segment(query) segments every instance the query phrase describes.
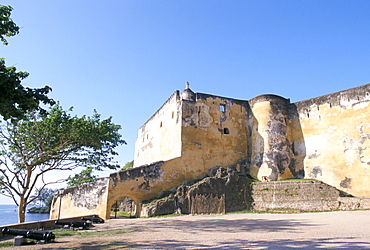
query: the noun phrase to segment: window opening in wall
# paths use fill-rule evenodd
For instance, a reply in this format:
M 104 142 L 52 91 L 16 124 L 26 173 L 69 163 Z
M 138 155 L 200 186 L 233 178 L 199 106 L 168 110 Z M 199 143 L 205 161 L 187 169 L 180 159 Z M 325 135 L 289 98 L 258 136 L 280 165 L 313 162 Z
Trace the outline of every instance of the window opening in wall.
M 221 112 L 225 112 L 225 104 L 220 104 L 220 110 Z
M 172 111 L 172 120 L 174 117 L 174 111 Z
M 162 122 L 160 122 L 160 128 L 162 128 Z
M 148 136 L 147 134 L 147 138 L 148 140 Z
M 229 134 L 230 133 L 228 128 L 224 128 L 223 130 L 224 134 Z

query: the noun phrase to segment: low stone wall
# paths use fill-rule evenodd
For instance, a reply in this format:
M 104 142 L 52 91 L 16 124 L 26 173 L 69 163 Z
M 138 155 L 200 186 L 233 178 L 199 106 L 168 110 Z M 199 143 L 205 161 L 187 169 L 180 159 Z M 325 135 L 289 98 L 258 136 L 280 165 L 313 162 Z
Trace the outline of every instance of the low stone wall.
M 276 211 L 280 210 L 291 211 L 322 211 L 335 210 L 339 209 L 339 204 L 338 199 L 344 199 L 342 203 L 350 204 L 346 199 L 348 197 L 340 197 L 340 191 L 335 188 L 320 181 L 308 181 L 287 181 L 263 182 L 253 183 L 252 188 L 253 210 L 262 211 Z
M 338 209 L 341 210 L 345 210 L 364 209 L 370 209 L 370 198 L 366 198 L 350 197 L 339 197 L 338 200 Z
M 190 197 L 190 202 L 191 206 L 190 209 L 190 213 L 193 214 L 204 213 L 204 211 L 207 211 L 207 213 L 216 214 L 221 214 L 226 212 L 225 195 L 225 194 L 196 194 Z
M 172 213 L 175 211 L 179 213 L 186 214 L 219 213 L 232 212 L 244 210 L 251 208 L 251 195 L 250 188 L 251 180 L 245 176 L 240 176 L 234 169 L 216 168 L 214 172 L 209 174 L 215 177 L 208 177 L 194 184 L 189 183 L 185 184 L 185 183 L 177 188 L 176 193 L 171 195 L 142 205 L 142 211 L 141 216 L 145 216 L 148 217 Z
M 340 210 L 370 209 L 370 198 L 342 197 L 344 194 L 334 187 L 319 181 L 309 180 L 262 182 L 255 182 L 251 183 L 249 178 L 243 176 L 239 176 L 235 171 L 227 171 L 223 168 L 219 168 L 215 177 L 209 177 L 192 185 L 183 185 L 177 188 L 176 194 L 171 195 L 144 205 L 142 216 L 148 217 L 172 213 L 175 211 L 183 214 L 210 213 L 221 213 L 245 210 L 285 212 L 323 211 Z

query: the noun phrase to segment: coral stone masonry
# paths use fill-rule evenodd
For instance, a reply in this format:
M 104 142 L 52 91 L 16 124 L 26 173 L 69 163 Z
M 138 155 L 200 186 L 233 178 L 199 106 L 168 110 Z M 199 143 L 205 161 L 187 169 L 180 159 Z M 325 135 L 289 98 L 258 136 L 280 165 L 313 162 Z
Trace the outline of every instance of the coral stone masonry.
M 261 95 L 249 100 L 240 100 L 207 94 L 192 92 L 188 82 L 183 92 L 175 91 L 156 113 L 139 129 L 135 146 L 134 169 L 112 174 L 109 178 L 96 184 L 99 191 L 93 191 L 90 183 L 89 191 L 83 192 L 86 198 L 91 191 L 91 199 L 78 203 L 72 189 L 60 192 L 54 203 L 52 217 L 57 216 L 59 207 L 63 216 L 70 216 L 96 213 L 107 219 L 113 204 L 128 196 L 138 206 L 134 213 L 140 217 L 142 201 L 161 196 L 164 192 L 179 186 L 183 183 L 208 176 L 210 170 L 216 167 L 231 167 L 240 174 L 247 175 L 259 180 L 268 182 L 286 179 L 314 179 L 331 186 L 342 192 L 357 197 L 370 197 L 370 84 L 294 103 L 288 99 L 275 95 Z M 221 204 L 226 198 L 221 195 L 210 194 L 201 196 L 197 195 L 192 196 L 193 202 L 201 202 L 207 197 Z M 212 210 L 221 211 L 226 207 L 216 206 Z M 299 188 L 305 191 L 303 181 Z M 292 197 L 295 189 L 291 187 Z

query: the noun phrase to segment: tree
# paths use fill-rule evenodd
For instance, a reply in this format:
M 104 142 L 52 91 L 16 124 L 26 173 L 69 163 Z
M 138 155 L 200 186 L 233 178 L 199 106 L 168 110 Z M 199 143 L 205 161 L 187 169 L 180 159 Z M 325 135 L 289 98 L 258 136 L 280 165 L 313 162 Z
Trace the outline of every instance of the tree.
M 31 199 L 31 193 L 36 189 L 36 183 L 39 187 L 39 194 L 47 185 L 61 181 L 52 181 L 45 177 L 46 173 L 58 170 L 70 170 L 80 167 L 91 167 L 98 170 L 106 168 L 111 169 L 119 168 L 113 161 L 113 156 L 119 154 L 114 150 L 118 146 L 125 143 L 118 131 L 121 127 L 112 123 L 112 118 L 101 120 L 99 114 L 95 111 L 92 117 L 77 117 L 70 114 L 72 110 L 64 111 L 60 105 L 54 105 L 46 114 L 35 112 L 27 113 L 24 120 L 4 121 L 0 123 L 0 189 L 3 195 L 11 197 L 18 207 L 19 222 L 24 222 L 26 207 L 38 197 L 38 194 Z
M 91 167 L 87 167 L 87 168 L 82 170 L 81 172 L 76 174 L 72 177 L 73 176 L 69 176 L 67 179 L 67 187 L 71 187 L 83 184 L 84 183 L 92 182 L 96 180 L 97 176 L 92 174 L 93 168 Z
M 14 36 L 19 33 L 19 27 L 14 23 L 10 17 L 11 13 L 11 11 L 14 9 L 10 6 L 6 6 L 0 5 L 0 39 L 3 43 L 4 45 L 8 45 L 8 43 L 5 37 L 10 37 Z
M 6 67 L 4 58 L 0 58 L 0 113 L 6 121 L 8 118 L 22 118 L 26 112 L 36 110 L 42 112 L 46 111 L 40 107 L 40 103 L 54 105 L 55 101 L 47 97 L 47 94 L 52 90 L 48 85 L 42 88 L 36 89 L 29 88 L 22 86 L 21 81 L 28 77 L 29 73 L 25 72 L 17 72 L 15 67 Z M 10 17 L 11 11 L 14 9 L 10 6 L 6 6 L 0 5 L 0 39 L 4 45 L 8 45 L 6 38 L 13 36 L 19 33 L 19 27 L 14 23 Z
M 58 190 L 57 189 L 45 188 L 41 190 L 40 190 L 37 188 L 36 188 L 33 196 L 30 197 L 32 198 L 36 198 L 32 203 L 32 205 L 47 207 L 50 209 L 51 204 L 53 196 Z
M 124 166 L 119 170 L 121 171 L 133 168 L 134 162 L 134 160 L 131 161 L 126 163 L 125 166 Z

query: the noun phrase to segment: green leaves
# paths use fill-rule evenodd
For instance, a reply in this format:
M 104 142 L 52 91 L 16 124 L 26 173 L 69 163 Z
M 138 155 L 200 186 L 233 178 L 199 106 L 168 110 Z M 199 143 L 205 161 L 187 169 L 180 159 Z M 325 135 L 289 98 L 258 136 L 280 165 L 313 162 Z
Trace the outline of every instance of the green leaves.
M 50 171 L 71 170 L 80 167 L 87 167 L 81 174 L 69 178 L 69 184 L 77 185 L 77 183 L 95 180 L 95 176 L 91 174 L 93 170 L 101 170 L 105 168 L 114 169 L 118 167 L 113 160 L 113 156 L 118 154 L 115 147 L 126 143 L 121 137 L 119 131 L 121 127 L 113 123 L 111 118 L 102 120 L 96 110 L 92 117 L 84 116 L 80 117 L 71 115 L 71 109 L 66 111 L 57 103 L 46 113 L 32 112 L 26 113 L 23 120 L 4 121 L 0 122 L 0 190 L 4 191 L 4 195 L 11 197 L 16 203 L 16 197 L 20 197 L 20 204 L 27 204 L 36 198 L 30 194 L 40 184 L 42 190 L 48 185 L 59 181 L 49 181 L 43 176 Z
M 134 160 L 131 161 L 126 163 L 120 170 L 120 171 L 127 170 L 133 168 L 134 162 Z
M 30 75 L 26 72 L 17 72 L 15 67 L 6 67 L 4 59 L 0 58 L 0 113 L 3 117 L 6 120 L 10 118 L 14 119 L 17 118 L 23 118 L 25 113 L 29 111 L 39 111 L 44 114 L 46 111 L 40 107 L 40 103 L 54 105 L 55 101 L 47 97 L 47 95 L 52 89 L 48 86 L 41 88 L 37 89 L 33 89 L 25 87 L 20 83 Z
M 76 174 L 72 177 L 73 176 L 69 176 L 67 179 L 67 186 L 70 187 L 71 187 L 83 184 L 84 183 L 92 182 L 96 180 L 97 176 L 92 174 L 93 168 L 91 167 L 87 167 L 87 168 Z
M 125 143 L 118 131 L 121 127 L 112 123 L 111 118 L 100 120 L 100 116 L 96 113 L 91 117 L 81 116 L 83 117 L 72 116 L 59 105 L 55 105 L 50 109 L 48 114 L 39 114 L 35 113 L 27 114 L 24 120 L 19 120 L 15 123 L 8 123 L 8 130 L 12 135 L 17 143 L 10 144 L 9 148 L 18 158 L 22 157 L 22 162 L 26 161 L 29 166 L 36 166 L 42 164 L 51 165 L 55 164 L 59 166 L 68 163 L 70 169 L 72 161 L 76 166 L 83 165 L 93 165 L 97 169 L 107 168 L 114 169 L 118 167 L 110 162 L 116 154 L 115 148 L 120 145 Z
M 10 17 L 11 13 L 11 11 L 14 9 L 10 6 L 6 6 L 0 5 L 0 39 L 3 43 L 4 45 L 8 45 L 8 43 L 5 37 L 9 37 L 14 36 L 19 33 L 19 27 L 14 23 Z
M 0 115 L 2 115 L 5 120 L 10 119 L 16 119 L 23 118 L 26 112 L 35 110 L 45 114 L 45 110 L 39 106 L 41 103 L 53 105 L 56 103 L 51 99 L 46 96 L 52 89 L 48 86 L 42 87 L 44 88 L 33 89 L 22 86 L 21 81 L 28 77 L 29 73 L 21 71 L 17 72 L 15 67 L 6 67 L 4 58 L 0 58 Z M 14 9 L 10 6 L 0 5 L 0 39 L 4 45 L 8 45 L 6 38 L 13 36 L 19 33 L 19 27 L 14 23 L 10 17 L 11 11 Z

